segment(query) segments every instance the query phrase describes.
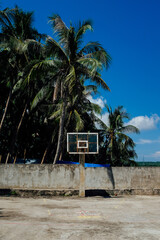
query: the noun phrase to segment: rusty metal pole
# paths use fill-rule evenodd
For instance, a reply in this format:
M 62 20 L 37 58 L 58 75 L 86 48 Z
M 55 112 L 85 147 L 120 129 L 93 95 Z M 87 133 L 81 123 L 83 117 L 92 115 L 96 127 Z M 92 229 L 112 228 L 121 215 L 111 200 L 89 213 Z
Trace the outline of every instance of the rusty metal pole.
M 85 197 L 85 166 L 84 168 L 85 160 L 85 154 L 80 154 L 79 157 L 79 181 L 80 179 L 79 186 L 79 197 Z

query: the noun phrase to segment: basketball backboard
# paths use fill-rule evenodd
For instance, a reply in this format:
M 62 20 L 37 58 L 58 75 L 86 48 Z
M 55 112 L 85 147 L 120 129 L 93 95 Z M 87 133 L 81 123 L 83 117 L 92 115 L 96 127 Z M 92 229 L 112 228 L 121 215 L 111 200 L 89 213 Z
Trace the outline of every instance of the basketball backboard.
M 98 141 L 98 133 L 67 133 L 67 152 L 70 154 L 97 154 L 99 150 Z

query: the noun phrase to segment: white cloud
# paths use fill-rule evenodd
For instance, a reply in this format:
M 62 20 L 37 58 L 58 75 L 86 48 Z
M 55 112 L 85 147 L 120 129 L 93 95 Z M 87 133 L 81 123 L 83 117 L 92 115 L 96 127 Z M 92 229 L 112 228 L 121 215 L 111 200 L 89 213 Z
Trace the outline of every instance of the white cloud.
M 146 130 L 155 129 L 157 125 L 157 124 L 160 120 L 160 117 L 156 114 L 152 114 L 150 117 L 146 116 L 139 116 L 134 118 L 130 120 L 127 124 L 130 124 L 135 126 L 140 130 Z
M 156 143 L 160 143 L 160 139 L 155 140 L 145 139 L 139 139 L 139 141 L 135 143 L 138 144 L 149 144 Z
M 160 151 L 156 151 L 155 153 L 147 155 L 144 155 L 145 158 L 151 158 L 149 159 L 153 158 L 159 160 L 160 160 Z
M 97 104 L 102 108 L 104 108 L 107 101 L 106 102 L 106 98 L 105 100 L 103 97 L 101 97 L 94 99 L 93 98 L 90 94 L 88 97 L 88 100 L 93 103 Z
M 149 144 L 153 142 L 152 140 L 146 139 L 139 139 L 139 141 L 135 144 Z
M 156 151 L 153 155 L 152 153 L 152 157 L 159 158 L 160 158 L 160 151 Z
M 90 95 L 87 97 L 90 102 L 97 104 L 103 109 L 104 108 L 106 103 L 107 103 L 106 99 L 105 99 L 102 97 L 97 98 L 95 99 Z M 98 119 L 99 117 L 107 126 L 108 124 L 108 114 L 109 116 L 108 112 L 105 113 L 101 115 L 103 116 L 97 115 Z M 95 126 L 99 129 L 100 128 L 99 124 L 95 124 L 98 126 Z
M 109 118 L 108 120 L 109 113 L 107 112 L 103 114 L 102 114 L 101 119 L 108 127 L 109 124 Z
M 99 115 L 96 116 L 101 120 L 108 126 L 109 122 L 108 117 L 109 114 L 107 112 L 103 114 L 101 116 Z M 100 125 L 97 123 L 96 124 L 97 129 L 101 129 Z

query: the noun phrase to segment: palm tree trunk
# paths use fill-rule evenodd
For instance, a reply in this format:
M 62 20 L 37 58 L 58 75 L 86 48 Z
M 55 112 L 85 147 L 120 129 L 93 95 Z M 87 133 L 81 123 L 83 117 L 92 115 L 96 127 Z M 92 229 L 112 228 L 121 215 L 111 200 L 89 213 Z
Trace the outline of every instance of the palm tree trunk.
M 113 160 L 113 133 L 111 133 L 111 163 Z
M 26 162 L 26 157 L 27 149 L 25 147 L 24 151 L 24 155 L 23 160 L 24 158 L 24 165 Z
M 7 164 L 10 156 L 10 152 L 7 154 L 6 161 L 5 163 Z
M 0 127 L 0 131 L 1 131 L 4 120 L 7 112 L 8 107 L 12 93 L 12 90 L 10 90 L 7 100 L 4 112 L 1 120 Z
M 28 103 L 26 103 L 26 104 L 21 117 L 17 130 L 16 136 L 17 138 L 21 125 L 23 120 L 26 112 Z
M 60 81 L 61 80 L 57 79 L 54 90 L 53 97 L 53 102 L 54 104 L 56 100 L 57 100 L 60 87 Z
M 28 103 L 29 102 L 27 102 L 24 109 L 19 122 L 15 135 L 12 140 L 11 147 L 9 153 L 7 154 L 6 163 L 5 161 L 6 165 L 8 161 L 10 156 L 12 156 L 12 154 L 14 150 L 15 143 L 17 139 L 20 128 L 25 115 Z
M 61 161 L 63 156 L 65 141 L 65 139 L 67 135 L 67 132 L 71 117 L 72 113 L 71 111 L 67 120 L 64 132 L 64 134 L 62 146 L 59 159 Z
M 17 152 L 16 155 L 14 159 L 14 165 L 17 159 Z
M 54 164 L 59 160 L 62 147 L 63 143 L 64 133 L 64 127 L 65 119 L 66 111 L 66 107 L 67 103 L 65 98 L 63 102 L 62 114 L 60 119 L 59 128 L 58 140 L 56 152 L 53 164 Z
M 59 161 L 63 160 L 62 159 L 63 153 L 63 148 L 60 154 Z
M 47 148 L 46 148 L 41 161 L 41 163 L 42 165 L 44 161 L 48 151 L 48 145 Z

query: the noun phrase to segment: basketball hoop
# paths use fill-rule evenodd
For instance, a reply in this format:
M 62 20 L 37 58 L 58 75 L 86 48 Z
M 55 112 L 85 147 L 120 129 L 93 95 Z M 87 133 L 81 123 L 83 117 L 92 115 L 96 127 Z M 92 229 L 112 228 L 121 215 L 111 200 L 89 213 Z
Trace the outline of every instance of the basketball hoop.
M 79 164 L 80 162 L 79 169 L 80 180 L 79 187 L 79 196 L 81 197 L 85 197 L 85 170 L 84 166 L 85 162 L 85 154 L 98 154 L 99 150 L 98 141 L 98 133 L 67 133 L 67 152 L 70 154 L 79 154 Z

